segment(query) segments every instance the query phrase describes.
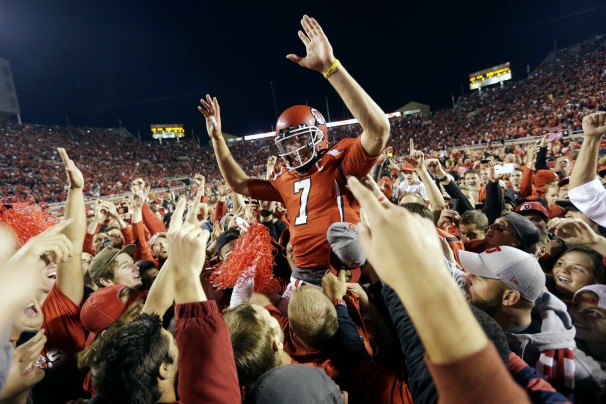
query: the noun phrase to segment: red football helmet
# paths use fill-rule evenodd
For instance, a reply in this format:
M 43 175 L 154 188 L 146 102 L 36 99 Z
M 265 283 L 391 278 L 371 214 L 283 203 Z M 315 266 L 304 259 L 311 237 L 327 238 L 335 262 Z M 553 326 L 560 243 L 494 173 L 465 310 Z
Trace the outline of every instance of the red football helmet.
M 296 169 L 304 166 L 310 162 L 317 156 L 319 151 L 328 148 L 328 132 L 325 119 L 320 112 L 313 108 L 305 105 L 296 105 L 285 110 L 278 118 L 276 126 L 276 133 L 275 142 L 279 151 L 279 155 L 284 161 L 286 165 L 289 169 Z

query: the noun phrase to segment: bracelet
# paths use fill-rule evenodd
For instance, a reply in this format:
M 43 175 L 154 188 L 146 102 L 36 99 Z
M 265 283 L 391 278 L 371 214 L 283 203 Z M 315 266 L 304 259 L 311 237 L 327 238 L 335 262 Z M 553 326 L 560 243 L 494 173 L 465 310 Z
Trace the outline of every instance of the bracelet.
M 272 211 L 263 209 L 260 212 L 260 216 L 263 217 L 267 217 L 272 215 L 273 214 Z
M 336 71 L 340 64 L 340 60 L 336 59 L 335 60 L 330 67 L 326 73 L 324 73 L 324 77 L 327 79 Z
M 441 178 L 438 178 L 438 181 L 443 182 L 441 181 L 445 181 L 448 177 L 447 175 Z

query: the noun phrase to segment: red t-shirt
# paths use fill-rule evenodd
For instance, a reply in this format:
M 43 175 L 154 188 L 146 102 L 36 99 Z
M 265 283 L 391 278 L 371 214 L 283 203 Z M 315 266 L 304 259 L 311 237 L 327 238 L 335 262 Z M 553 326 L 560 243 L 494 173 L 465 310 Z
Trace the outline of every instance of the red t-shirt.
M 340 141 L 320 157 L 319 161 L 304 173 L 284 168 L 271 180 L 249 179 L 248 190 L 252 198 L 264 200 L 283 202 L 289 214 L 291 240 L 294 250 L 294 261 L 296 266 L 302 268 L 329 267 L 329 245 L 326 239 L 327 228 L 333 223 L 341 221 L 355 223 L 360 221 L 359 211 L 361 207 L 346 187 L 346 177 L 352 175 L 361 178 L 369 173 L 377 158 L 368 156 L 362 146 L 360 138 L 348 138 Z
M 50 291 L 42 306 L 42 310 L 44 317 L 43 327 L 46 331 L 47 340 L 42 353 L 47 359 L 44 365 L 46 374 L 44 379 L 34 387 L 33 392 L 34 402 L 55 403 L 64 403 L 70 400 L 76 400 L 85 396 L 82 387 L 84 376 L 77 368 L 76 353 L 85 348 L 85 331 L 80 319 L 80 307 L 76 305 L 60 291 L 56 283 Z

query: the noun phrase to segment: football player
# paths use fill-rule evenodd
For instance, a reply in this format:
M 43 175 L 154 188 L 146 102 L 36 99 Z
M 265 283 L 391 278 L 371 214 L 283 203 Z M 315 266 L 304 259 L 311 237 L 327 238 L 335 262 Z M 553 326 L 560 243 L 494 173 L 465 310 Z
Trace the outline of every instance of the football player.
M 389 137 L 390 126 L 387 118 L 381 109 L 360 86 L 334 56 L 332 47 L 316 19 L 304 16 L 301 23 L 305 32 L 299 31 L 298 35 L 306 48 L 305 58 L 290 53 L 287 58 L 303 67 L 323 74 L 338 93 L 363 129 L 361 136 L 342 140 L 329 148 L 326 121 L 320 112 L 308 106 L 299 105 L 288 108 L 278 117 L 275 142 L 286 167 L 269 180 L 252 179 L 244 172 L 231 155 L 221 132 L 220 106 L 216 98 L 207 95 L 199 109 L 206 119 L 206 124 L 221 172 L 230 187 L 236 192 L 256 199 L 283 202 L 289 213 L 291 240 L 294 249 L 293 278 L 318 285 L 329 265 L 329 244 L 326 238 L 327 229 L 334 222 L 359 222 L 359 206 L 345 185 L 347 176 L 363 177 L 368 173 L 383 150 Z

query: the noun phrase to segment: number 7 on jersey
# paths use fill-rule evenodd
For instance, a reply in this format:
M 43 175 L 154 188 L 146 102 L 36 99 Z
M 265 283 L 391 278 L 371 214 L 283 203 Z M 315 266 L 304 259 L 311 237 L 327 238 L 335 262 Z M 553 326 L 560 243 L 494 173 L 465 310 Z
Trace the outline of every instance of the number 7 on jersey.
M 294 183 L 294 191 L 295 195 L 301 192 L 299 213 L 294 222 L 295 226 L 302 225 L 306 224 L 308 220 L 307 211 L 307 205 L 310 192 L 311 184 L 311 178 L 307 178 L 302 180 L 301 180 Z

